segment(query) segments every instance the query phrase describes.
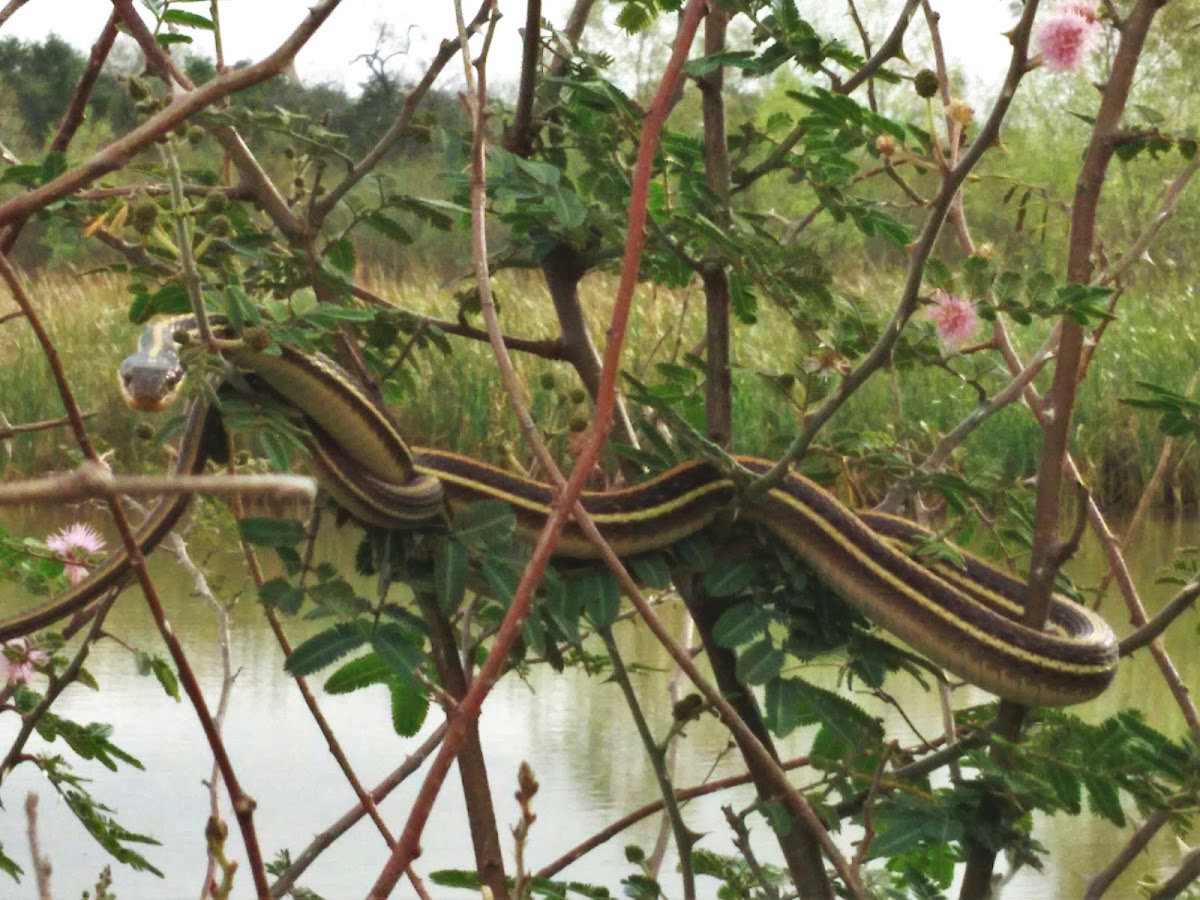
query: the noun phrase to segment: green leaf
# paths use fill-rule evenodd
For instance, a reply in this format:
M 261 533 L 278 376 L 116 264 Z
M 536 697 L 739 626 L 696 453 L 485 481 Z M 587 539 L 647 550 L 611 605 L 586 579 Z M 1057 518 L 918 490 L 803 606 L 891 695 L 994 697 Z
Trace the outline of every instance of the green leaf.
M 412 236 L 402 225 L 382 212 L 376 211 L 366 216 L 365 220 L 371 228 L 400 245 L 407 245 L 412 243 Z
M 3 853 L 3 845 L 0 843 L 0 870 L 11 877 L 15 881 L 19 881 L 20 877 L 23 873 L 23 869 L 18 864 Z
M 48 183 L 62 174 L 67 170 L 67 161 L 65 153 L 58 151 L 52 151 L 45 156 L 42 162 L 40 176 L 43 184 Z
M 371 652 L 345 663 L 327 678 L 323 688 L 329 694 L 346 694 L 371 685 L 387 683 L 392 679 L 392 672 L 390 668 L 377 653 Z
M 284 578 L 277 577 L 270 580 L 261 585 L 259 592 L 260 601 L 265 604 L 279 609 L 286 615 L 293 616 L 297 614 L 302 606 L 305 594 L 302 589 L 294 586 Z
M 620 588 L 612 574 L 606 570 L 594 570 L 586 573 L 572 581 L 579 596 L 583 598 L 583 607 L 590 621 L 596 628 L 609 628 L 615 621 L 620 609 Z
M 665 590 L 671 586 L 671 575 L 669 565 L 665 555 L 659 552 L 640 554 L 628 559 L 627 564 L 631 572 L 637 580 L 643 584 L 656 589 Z
M 344 578 L 336 575 L 309 588 L 308 595 L 324 612 L 343 617 L 349 617 L 366 611 L 369 607 L 369 602 L 357 595 L 353 587 Z
M 211 31 L 215 28 L 212 20 L 202 15 L 178 9 L 173 7 L 163 15 L 162 20 L 164 22 L 186 27 L 198 28 Z
M 750 602 L 742 602 L 728 609 L 719 617 L 713 628 L 713 639 L 721 647 L 734 648 L 745 644 L 764 633 L 770 618 L 769 614 L 758 605 Z
M 801 683 L 797 679 L 777 678 L 766 684 L 764 695 L 764 713 L 767 726 L 773 734 L 784 738 L 798 726 L 812 724 L 815 720 L 802 704 L 800 692 L 797 686 Z
M 795 680 L 796 694 L 806 714 L 819 722 L 828 733 L 827 738 L 834 740 L 847 752 L 860 745 L 867 738 L 876 739 L 883 733 L 879 722 L 855 704 L 836 693 L 816 686 L 802 680 Z
M 712 597 L 721 598 L 733 596 L 742 592 L 753 583 L 758 571 L 758 566 L 753 560 L 739 560 L 730 564 L 726 564 L 708 570 L 704 584 L 705 591 Z
M 424 662 L 424 656 L 421 640 L 397 623 L 386 622 L 376 626 L 371 634 L 370 641 L 372 647 L 393 673 L 404 679 L 411 679 L 414 673 Z
M 163 658 L 156 656 L 151 659 L 151 670 L 154 676 L 166 694 L 177 702 L 181 701 L 178 680 L 173 667 Z
M 488 500 L 471 504 L 456 514 L 451 529 L 455 538 L 468 548 L 480 550 L 503 549 L 510 545 L 515 528 L 515 517 L 512 510 L 506 503 L 496 500 Z
M 325 250 L 325 256 L 333 267 L 345 274 L 349 274 L 354 271 L 357 261 L 356 251 L 352 240 L 348 237 L 343 237 L 338 240 L 330 243 Z
M 426 719 L 429 708 L 429 700 L 424 691 L 413 684 L 397 679 L 390 683 L 392 724 L 396 733 L 403 737 L 411 737 L 417 734 Z
M 469 569 L 469 559 L 467 549 L 455 540 L 445 539 L 438 542 L 434 555 L 434 579 L 436 599 L 440 609 L 448 615 L 460 607 L 464 596 Z
M 787 655 L 772 645 L 769 640 L 759 640 L 747 647 L 737 656 L 736 673 L 739 680 L 748 684 L 764 684 L 779 676 Z
M 306 533 L 303 523 L 294 519 L 281 519 L 265 517 L 252 517 L 240 520 L 239 527 L 242 538 L 249 543 L 259 546 L 270 547 L 291 547 L 305 539 Z
M 285 662 L 285 669 L 294 677 L 305 677 L 331 664 L 366 643 L 367 636 L 361 623 L 355 622 L 340 622 L 308 639 L 294 649 Z
M 1083 776 L 1083 782 L 1088 794 L 1089 806 L 1094 813 L 1121 828 L 1125 827 L 1126 819 L 1121 805 L 1116 783 L 1111 777 L 1103 773 L 1092 775 L 1084 771 Z
M 684 67 L 685 74 L 694 78 L 704 77 L 722 66 L 727 66 L 740 69 L 744 71 L 752 71 L 758 66 L 753 52 L 742 50 L 726 50 L 703 57 L 689 60 Z

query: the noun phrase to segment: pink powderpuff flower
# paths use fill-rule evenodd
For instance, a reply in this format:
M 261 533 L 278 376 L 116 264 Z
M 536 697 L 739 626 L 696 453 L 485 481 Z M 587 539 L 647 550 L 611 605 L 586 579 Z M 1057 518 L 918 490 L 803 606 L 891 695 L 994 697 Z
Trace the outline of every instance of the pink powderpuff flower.
M 73 584 L 78 584 L 87 576 L 88 570 L 85 564 L 88 556 L 100 552 L 105 546 L 105 541 L 91 526 L 77 522 L 46 539 L 46 546 L 66 562 L 65 571 Z
M 1053 72 L 1062 72 L 1077 69 L 1095 48 L 1101 28 L 1095 5 L 1079 0 L 1069 0 L 1054 9 L 1038 26 L 1037 39 L 1046 68 Z
M 37 667 L 45 664 L 51 656 L 44 651 L 29 648 L 22 637 L 0 644 L 0 675 L 7 684 L 21 684 L 28 683 Z
M 940 293 L 934 298 L 934 305 L 930 311 L 929 316 L 934 323 L 939 338 L 947 345 L 958 346 L 972 337 L 978 329 L 979 318 L 973 301 L 953 295 Z

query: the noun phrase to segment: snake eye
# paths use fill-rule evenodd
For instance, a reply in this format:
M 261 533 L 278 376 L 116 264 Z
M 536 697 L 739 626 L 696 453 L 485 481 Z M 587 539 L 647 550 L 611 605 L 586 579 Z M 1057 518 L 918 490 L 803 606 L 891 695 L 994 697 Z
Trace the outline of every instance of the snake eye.
M 171 389 L 177 386 L 182 380 L 184 376 L 184 371 L 181 369 L 171 369 L 165 376 L 164 381 L 167 388 Z

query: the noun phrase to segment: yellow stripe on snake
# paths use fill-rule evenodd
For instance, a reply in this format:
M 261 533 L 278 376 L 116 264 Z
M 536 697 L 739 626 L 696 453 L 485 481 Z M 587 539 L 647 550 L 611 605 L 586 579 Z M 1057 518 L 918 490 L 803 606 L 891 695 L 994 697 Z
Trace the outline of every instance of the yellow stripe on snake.
M 923 565 L 905 551 L 929 534 L 904 520 L 872 513 L 855 514 L 817 484 L 793 472 L 755 503 L 738 509 L 740 515 L 763 525 L 851 605 L 881 627 L 956 676 L 1002 697 L 1030 705 L 1068 706 L 1097 696 L 1111 682 L 1117 662 L 1117 641 L 1103 618 L 1061 596 L 1054 598 L 1048 632 L 1021 625 L 1023 583 L 964 551 L 962 568 Z M 519 537 L 532 541 L 550 512 L 550 487 L 459 454 L 409 446 L 390 419 L 342 369 L 324 357 L 284 345 L 266 353 L 250 349 L 219 324 L 221 350 L 233 365 L 258 377 L 309 420 L 309 448 L 323 485 L 351 514 L 370 526 L 413 529 L 480 500 L 501 500 L 514 510 Z M 734 483 L 707 461 L 688 461 L 630 488 L 582 494 L 583 506 L 618 555 L 627 556 L 662 549 L 706 527 L 738 499 Z M 121 365 L 121 391 L 131 407 L 158 410 L 172 401 L 184 379 L 173 334 L 194 329 L 192 317 L 173 317 L 147 326 L 136 352 Z M 129 568 L 125 552 L 118 552 L 99 565 L 89 577 L 44 605 L 0 621 L 0 640 L 32 632 L 80 609 L 123 582 Z M 203 470 L 205 405 L 195 401 L 180 446 L 176 471 L 187 474 Z M 161 540 L 186 508 L 186 496 L 161 500 L 138 531 L 138 542 L 146 552 Z M 595 558 L 596 550 L 573 522 L 568 522 L 555 551 L 562 557 Z M 740 456 L 741 464 L 755 473 L 767 470 L 769 462 Z

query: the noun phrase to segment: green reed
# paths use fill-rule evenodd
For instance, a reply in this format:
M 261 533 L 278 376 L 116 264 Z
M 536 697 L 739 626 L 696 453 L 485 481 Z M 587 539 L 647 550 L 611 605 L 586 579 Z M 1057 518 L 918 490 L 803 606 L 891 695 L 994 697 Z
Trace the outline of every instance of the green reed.
M 1075 456 L 1104 500 L 1133 500 L 1152 470 L 1163 443 L 1152 415 L 1122 405 L 1120 398 L 1136 393 L 1139 379 L 1183 391 L 1192 377 L 1200 336 L 1191 322 L 1188 297 L 1129 297 L 1103 341 L 1079 393 L 1074 438 Z M 132 346 L 137 332 L 127 319 L 128 296 L 119 277 L 50 275 L 37 280 L 30 288 L 99 445 L 113 450 L 121 467 L 155 466 L 160 453 L 137 436 L 139 421 L 161 425 L 164 420 L 132 413 L 121 403 L 115 385 L 116 367 Z M 489 346 L 455 338 L 450 358 L 430 347 L 412 355 L 395 398 L 398 419 L 416 444 L 451 448 L 508 465 L 527 465 L 530 457 L 496 376 Z M 813 451 L 831 458 L 895 444 L 915 462 L 974 407 L 977 395 L 969 385 L 937 367 L 916 367 L 897 373 L 881 373 L 852 398 Z M 801 370 L 800 343 L 781 313 L 764 307 L 759 324 L 735 328 L 734 416 L 737 451 L 769 455 L 779 452 L 798 429 L 804 400 L 831 387 Z M 657 363 L 682 363 L 701 348 L 703 299 L 697 289 L 671 291 L 643 286 L 637 300 L 624 358 L 624 371 L 649 384 L 658 379 Z M 0 412 L 14 425 L 62 416 L 63 411 L 45 361 L 28 328 L 18 318 L 0 328 Z M 567 365 L 514 353 L 533 418 L 561 460 L 568 461 L 591 407 Z M 1027 410 L 1012 408 L 993 417 L 971 439 L 966 448 L 1008 479 L 1031 475 L 1036 465 L 1040 434 Z M 504 330 L 520 337 L 549 338 L 555 334 L 550 302 L 541 280 L 529 273 L 502 273 L 495 282 Z M 379 294 L 404 309 L 448 319 L 458 316 L 452 291 L 425 273 L 398 282 L 376 274 L 367 280 Z M 74 444 L 65 428 L 12 439 L 0 455 L 9 472 L 28 473 L 71 464 Z M 600 349 L 616 282 L 610 275 L 593 275 L 583 281 L 581 295 Z M 1189 498 L 1198 494 L 1195 450 L 1185 447 L 1172 471 L 1174 497 Z M 987 353 L 954 365 L 993 387 L 1003 382 Z

